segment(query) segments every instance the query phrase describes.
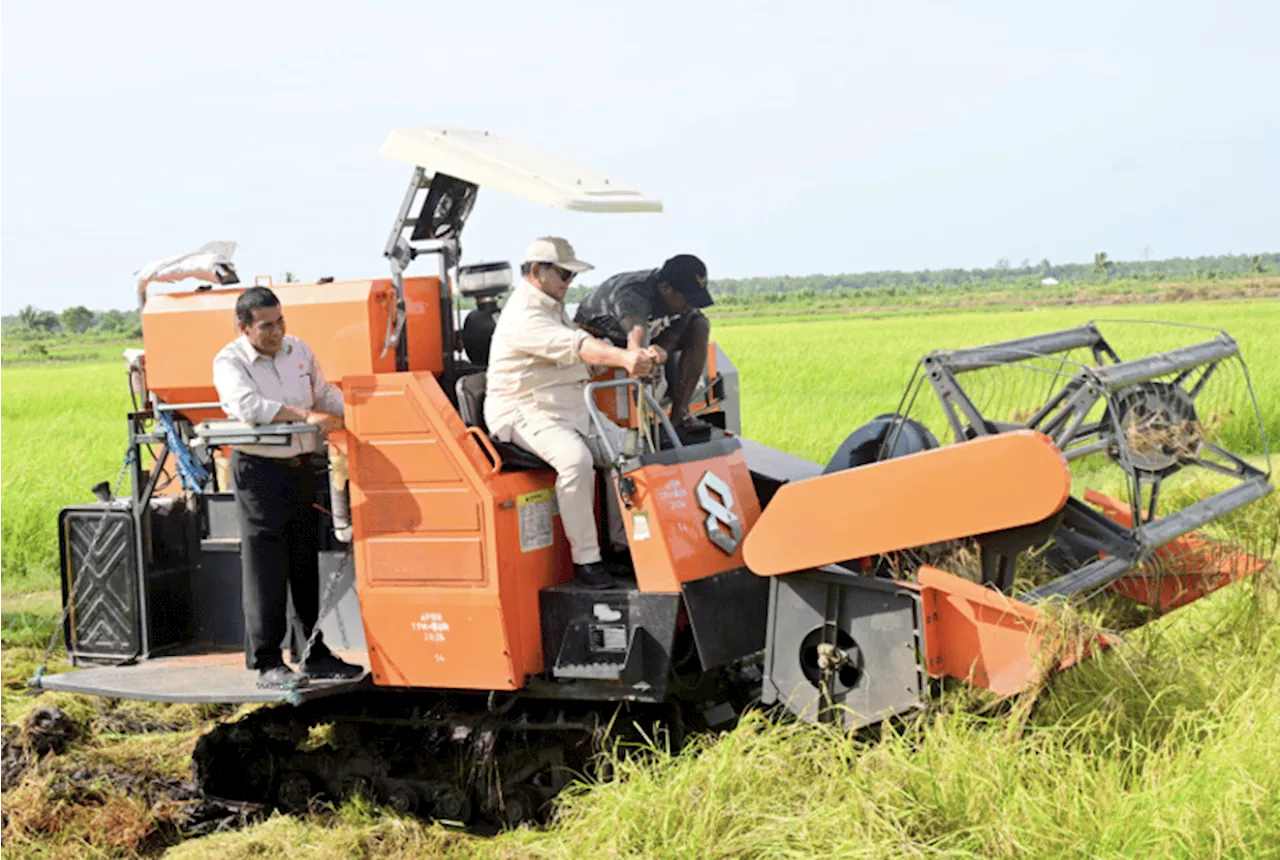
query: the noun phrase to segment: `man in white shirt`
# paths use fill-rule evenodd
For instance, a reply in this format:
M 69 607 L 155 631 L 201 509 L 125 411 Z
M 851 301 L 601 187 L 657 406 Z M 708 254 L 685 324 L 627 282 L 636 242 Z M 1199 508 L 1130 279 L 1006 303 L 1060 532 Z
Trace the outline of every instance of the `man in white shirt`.
M 618 367 L 639 378 L 651 374 L 656 356 L 651 348 L 619 348 L 578 328 L 568 316 L 562 303 L 573 277 L 594 267 L 576 258 L 573 247 L 562 237 L 541 237 L 528 247 L 521 270 L 522 277 L 499 315 L 490 349 L 486 383 L 485 422 L 494 437 L 535 453 L 555 469 L 559 512 L 570 547 L 577 583 L 589 588 L 609 588 L 616 584 L 612 569 L 603 564 L 593 507 L 595 468 L 610 468 L 583 396 L 591 374 L 588 366 Z M 626 431 L 607 421 L 604 429 L 614 450 L 620 450 Z M 620 516 L 610 516 L 611 541 L 624 548 L 626 539 Z
M 287 595 L 291 595 L 304 642 L 311 634 L 319 612 L 318 525 L 315 507 L 316 475 L 311 462 L 319 434 L 342 427 L 343 403 L 340 390 L 325 380 L 317 359 L 302 340 L 285 334 L 285 323 L 278 298 L 266 287 L 252 287 L 238 298 L 235 317 L 241 336 L 224 347 L 213 360 L 213 375 L 220 402 L 229 417 L 252 424 L 303 422 L 316 427 L 319 432 L 294 435 L 287 446 L 237 446 L 230 461 L 240 533 L 247 667 L 259 673 L 257 684 L 263 688 L 305 684 L 307 678 L 357 678 L 364 670 L 333 656 L 318 634 L 306 663 L 296 673 L 282 660 L 281 645 L 287 631 Z

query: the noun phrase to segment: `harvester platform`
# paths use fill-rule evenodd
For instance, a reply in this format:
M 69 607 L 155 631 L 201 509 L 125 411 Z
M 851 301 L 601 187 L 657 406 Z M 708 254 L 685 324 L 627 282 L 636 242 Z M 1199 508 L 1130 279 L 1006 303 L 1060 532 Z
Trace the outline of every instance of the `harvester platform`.
M 366 672 L 358 678 L 349 680 L 313 680 L 296 690 L 268 689 L 256 687 L 257 673 L 245 668 L 243 649 L 153 658 L 131 665 L 86 668 L 65 673 L 42 676 L 37 682 L 40 689 L 101 696 L 174 703 L 254 703 L 301 702 L 347 692 L 369 685 L 368 659 L 366 651 L 340 651 L 334 652 L 347 661 L 366 667 Z

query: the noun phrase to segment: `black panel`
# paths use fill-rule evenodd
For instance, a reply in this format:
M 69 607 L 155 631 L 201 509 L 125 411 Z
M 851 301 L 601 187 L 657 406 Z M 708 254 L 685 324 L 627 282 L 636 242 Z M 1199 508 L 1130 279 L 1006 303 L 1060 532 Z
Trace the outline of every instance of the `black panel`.
M 205 493 L 198 496 L 197 501 L 200 519 L 201 536 L 211 538 L 238 538 L 238 529 L 233 492 L 223 492 L 221 493 Z
M 192 579 L 195 637 L 196 641 L 206 645 L 244 647 L 244 623 L 242 603 L 242 571 L 238 539 L 221 538 L 201 541 L 201 550 L 196 562 Z
M 928 688 L 923 669 L 919 594 L 894 582 L 835 572 L 830 568 L 772 577 L 762 702 L 781 702 L 793 713 L 807 721 L 836 722 L 851 730 L 922 706 Z
M 544 662 L 548 673 L 558 680 L 577 681 L 595 681 L 643 687 L 647 692 L 660 695 L 669 676 L 671 655 L 681 598 L 679 594 L 646 594 L 630 589 L 590 590 L 567 584 L 543 590 L 540 594 Z
M 194 624 L 195 640 L 205 646 L 244 647 L 244 633 L 242 572 L 239 541 L 235 539 L 207 539 L 202 542 L 192 581 L 192 599 L 195 607 Z M 344 565 L 330 596 L 331 609 L 319 622 L 326 642 L 334 649 L 365 649 L 364 631 L 358 597 L 354 587 L 352 558 L 345 552 L 324 551 L 319 553 L 320 594 L 323 601 L 331 574 Z M 300 650 L 301 644 L 293 641 L 296 625 L 292 625 L 281 647 Z M 289 618 L 294 618 L 290 603 Z
M 458 238 L 475 201 L 478 188 L 475 184 L 438 172 L 432 179 L 427 196 L 417 217 L 411 237 L 412 241 L 452 238 Z
M 764 648 L 768 605 L 769 580 L 755 575 L 745 567 L 682 584 L 685 602 L 702 665 L 706 669 L 720 666 L 756 653 Z
M 64 638 L 68 654 L 74 663 L 77 659 L 127 660 L 136 658 L 142 651 L 138 603 L 139 587 L 132 515 L 126 507 L 94 505 L 62 509 L 58 517 L 64 606 L 70 607 L 64 626 Z

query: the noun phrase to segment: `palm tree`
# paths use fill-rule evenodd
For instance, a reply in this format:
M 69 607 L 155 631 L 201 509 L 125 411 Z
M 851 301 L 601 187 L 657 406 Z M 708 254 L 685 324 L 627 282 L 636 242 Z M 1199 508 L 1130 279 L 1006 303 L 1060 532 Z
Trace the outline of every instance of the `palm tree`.
M 1115 262 L 1108 260 L 1108 255 L 1104 252 L 1099 252 L 1095 254 L 1093 271 L 1095 276 L 1102 278 L 1109 281 L 1112 272 L 1115 266 Z

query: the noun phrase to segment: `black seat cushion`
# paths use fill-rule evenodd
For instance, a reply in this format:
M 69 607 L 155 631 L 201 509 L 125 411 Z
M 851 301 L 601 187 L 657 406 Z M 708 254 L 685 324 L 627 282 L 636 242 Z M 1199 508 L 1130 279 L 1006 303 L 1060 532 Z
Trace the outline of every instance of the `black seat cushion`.
M 485 424 L 483 410 L 485 394 L 486 374 L 482 370 L 460 377 L 455 387 L 459 414 L 467 425 L 477 427 L 488 435 L 488 430 Z M 512 444 L 490 438 L 502 461 L 504 471 L 517 471 L 553 468 L 534 454 Z

